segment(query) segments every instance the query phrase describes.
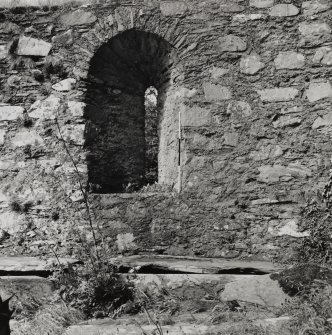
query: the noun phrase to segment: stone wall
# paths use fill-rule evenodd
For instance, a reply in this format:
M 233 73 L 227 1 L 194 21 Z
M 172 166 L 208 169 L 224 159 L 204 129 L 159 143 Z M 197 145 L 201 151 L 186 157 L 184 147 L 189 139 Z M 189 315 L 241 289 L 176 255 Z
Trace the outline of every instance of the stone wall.
M 120 0 L 83 5 L 63 5 L 59 7 L 13 7 L 0 9 L 0 134 L 1 156 L 0 228 L 12 235 L 2 245 L 1 253 L 47 253 L 50 245 L 66 255 L 75 251 L 75 243 L 91 237 L 86 222 L 85 206 L 80 186 L 88 190 L 94 217 L 115 252 L 138 252 L 154 250 L 168 254 L 219 257 L 270 257 L 293 246 L 309 232 L 299 231 L 302 210 L 306 202 L 323 190 L 331 163 L 332 89 L 330 81 L 332 70 L 332 39 L 331 30 L 332 4 L 329 0 L 293 1 L 266 0 L 180 1 L 124 1 Z M 97 51 L 114 37 L 131 29 L 155 34 L 171 45 L 178 62 L 164 91 L 160 125 L 160 185 L 148 186 L 137 192 L 99 194 L 89 183 L 89 155 L 113 145 L 107 129 L 102 137 L 92 126 L 89 101 L 90 63 Z M 112 86 L 107 88 L 111 107 L 116 95 L 122 108 L 128 99 L 125 87 Z M 181 120 L 181 192 L 177 172 L 177 133 L 180 114 Z M 130 136 L 126 122 L 121 122 L 122 136 Z M 97 106 L 91 115 L 97 119 L 103 114 Z M 138 66 L 142 60 L 134 57 L 130 60 Z M 109 67 L 115 66 L 109 56 Z M 94 149 L 88 146 L 92 138 Z

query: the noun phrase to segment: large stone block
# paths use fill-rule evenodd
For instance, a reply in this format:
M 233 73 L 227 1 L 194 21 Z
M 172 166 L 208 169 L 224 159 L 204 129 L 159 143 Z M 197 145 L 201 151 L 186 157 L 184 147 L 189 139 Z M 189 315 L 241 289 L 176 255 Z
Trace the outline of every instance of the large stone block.
M 303 68 L 305 64 L 305 59 L 304 55 L 292 51 L 289 51 L 285 52 L 280 52 L 274 62 L 277 69 L 296 69 Z
M 316 52 L 313 58 L 313 62 L 316 63 L 330 66 L 331 64 L 332 66 L 332 48 L 330 47 L 320 47 Z
M 257 92 L 260 96 L 262 101 L 269 102 L 282 102 L 294 100 L 298 93 L 299 93 L 298 89 L 291 87 L 287 87 L 283 88 L 276 88 L 270 89 L 258 90 Z
M 83 117 L 84 113 L 84 112 L 86 105 L 84 102 L 74 101 L 68 101 L 67 106 L 68 104 L 68 109 L 72 116 L 77 117 Z
M 42 40 L 30 37 L 20 36 L 19 40 L 16 53 L 19 55 L 26 56 L 47 56 L 52 48 L 52 44 Z
M 0 228 L 9 234 L 12 235 L 24 230 L 26 227 L 26 222 L 24 216 L 15 212 L 7 212 L 3 213 L 0 213 Z
M 57 91 L 64 92 L 70 91 L 71 90 L 75 87 L 76 83 L 76 79 L 72 78 L 67 78 L 53 85 L 52 86 L 53 89 Z
M 92 23 L 96 22 L 97 18 L 92 12 L 86 11 L 82 9 L 77 9 L 77 10 L 62 14 L 59 18 L 59 23 L 66 26 L 87 25 L 94 24 Z
M 316 129 L 324 127 L 328 127 L 332 126 L 332 112 L 329 113 L 321 117 L 318 117 L 314 122 L 312 126 L 312 129 Z
M 240 71 L 245 74 L 251 75 L 255 74 L 261 70 L 263 67 L 264 69 L 264 63 L 263 63 L 258 55 L 247 55 L 249 56 L 244 56 L 241 58 L 240 65 Z
M 303 37 L 307 40 L 311 40 L 317 38 L 319 38 L 326 35 L 330 35 L 331 33 L 331 28 L 327 23 L 323 22 L 317 22 L 313 23 L 307 22 L 303 22 L 299 24 L 299 31 Z
M 218 46 L 220 51 L 225 52 L 230 52 L 245 51 L 247 48 L 247 44 L 245 40 L 238 36 L 229 34 L 231 35 L 226 35 L 218 39 L 219 46 Z
M 299 14 L 299 9 L 295 6 L 292 4 L 280 4 L 273 6 L 270 10 L 269 15 L 275 17 L 282 17 L 295 16 Z
M 203 87 L 205 95 L 206 100 L 209 101 L 217 101 L 228 100 L 232 98 L 232 94 L 231 90 L 227 87 L 219 85 L 217 85 L 209 83 L 204 83 Z
M 0 121 L 10 121 L 18 119 L 19 117 L 23 117 L 24 108 L 23 108 L 19 106 L 12 106 L 6 105 L 4 106 L 0 106 Z
M 268 8 L 273 6 L 275 1 L 276 0 L 250 0 L 250 6 L 258 8 Z
M 306 92 L 307 97 L 310 102 L 315 102 L 322 99 L 328 98 L 332 98 L 332 87 L 330 81 L 325 81 L 327 82 L 314 82 L 310 83 L 309 87 Z
M 36 131 L 32 130 L 23 129 L 16 133 L 14 137 L 11 142 L 14 147 L 22 147 L 27 145 L 36 146 L 42 145 L 45 143 L 44 142 L 42 138 Z
M 186 3 L 183 1 L 160 1 L 160 8 L 162 15 L 167 16 L 179 16 L 183 15 L 187 11 L 188 7 Z
M 209 124 L 211 121 L 211 114 L 209 110 L 198 107 L 194 107 L 192 108 L 185 108 L 184 111 L 181 116 L 181 122 L 182 126 L 193 127 L 205 126 Z
M 283 290 L 277 281 L 271 279 L 270 275 L 265 275 L 261 276 L 254 276 L 251 278 L 247 278 L 229 283 L 225 285 L 225 289 L 220 296 L 222 300 L 227 301 L 232 301 L 234 300 L 242 302 L 246 302 L 260 305 L 268 307 L 281 307 L 285 303 L 289 296 L 283 292 Z
M 85 125 L 81 124 L 77 124 L 79 125 L 66 125 L 61 128 L 61 137 L 67 142 L 69 142 L 78 145 L 83 145 L 85 140 L 84 135 Z M 60 137 L 60 134 L 58 134 L 58 137 Z

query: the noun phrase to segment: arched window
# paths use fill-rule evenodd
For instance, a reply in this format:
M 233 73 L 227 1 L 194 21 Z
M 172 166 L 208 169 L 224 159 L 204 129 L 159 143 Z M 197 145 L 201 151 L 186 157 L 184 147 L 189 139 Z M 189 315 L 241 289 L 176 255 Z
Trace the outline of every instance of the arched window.
M 177 137 L 177 116 L 172 106 L 174 86 L 174 78 L 176 74 L 174 61 L 175 57 L 174 50 L 169 43 L 156 34 L 134 30 L 129 30 L 114 37 L 100 47 L 91 60 L 87 84 L 85 117 L 87 121 L 85 136 L 85 142 L 87 153 L 88 174 L 90 190 L 97 193 L 116 193 L 137 191 L 146 185 L 158 182 L 171 185 L 175 185 L 177 181 L 177 158 L 178 154 Z

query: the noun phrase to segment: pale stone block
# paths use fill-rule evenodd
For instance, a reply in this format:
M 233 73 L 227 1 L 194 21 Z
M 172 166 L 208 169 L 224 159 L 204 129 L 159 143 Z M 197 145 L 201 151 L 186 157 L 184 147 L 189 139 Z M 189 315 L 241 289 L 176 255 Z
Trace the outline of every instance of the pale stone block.
M 67 106 L 68 104 L 68 109 L 72 116 L 77 117 L 83 117 L 84 113 L 84 108 L 85 110 L 86 105 L 84 102 L 72 101 L 68 101 Z
M 290 297 L 286 294 L 285 294 L 277 281 L 270 278 L 270 275 L 262 275 L 260 276 L 252 276 L 252 278 L 248 278 L 242 279 L 226 284 L 223 292 L 221 293 L 220 298 L 224 301 L 242 301 L 252 303 L 269 307 L 281 307 L 286 301 Z
M 31 118 L 41 119 L 46 120 L 52 120 L 56 118 L 57 117 L 57 113 L 60 107 L 60 98 L 57 97 L 53 95 L 50 95 L 50 96 L 43 100 L 38 100 L 33 104 L 31 106 L 28 113 Z
M 304 55 L 292 51 L 289 51 L 285 52 L 280 52 L 274 62 L 277 69 L 299 69 L 304 67 L 305 63 L 305 59 Z
M 265 63 L 261 62 L 261 58 L 257 55 L 250 55 L 248 56 L 244 56 L 241 58 L 240 65 L 240 71 L 245 74 L 252 75 L 258 72 L 263 68 L 264 68 L 264 64 Z
M 71 29 L 63 33 L 52 37 L 52 43 L 56 44 L 65 45 L 71 45 L 74 41 L 73 30 Z
M 19 40 L 16 53 L 19 55 L 26 56 L 47 56 L 52 48 L 52 44 L 42 40 L 30 37 L 20 36 Z
M 319 37 L 322 35 L 326 35 L 331 34 L 331 28 L 327 23 L 317 22 L 318 23 L 301 22 L 299 25 L 299 30 L 301 34 L 304 38 L 309 40 L 313 38 L 315 38 L 315 36 Z
M 233 16 L 232 21 L 234 23 L 244 23 L 250 21 L 254 21 L 262 19 L 266 18 L 265 17 L 265 15 L 258 13 L 254 14 L 238 14 Z
M 280 4 L 273 6 L 270 10 L 269 15 L 275 17 L 284 17 L 295 16 L 299 14 L 299 9 L 295 6 L 292 4 Z
M 179 16 L 183 15 L 187 11 L 188 7 L 186 3 L 182 1 L 161 1 L 160 4 L 160 8 L 162 15 L 167 16 Z
M 258 90 L 257 92 L 260 96 L 262 101 L 269 102 L 281 102 L 294 100 L 298 93 L 299 93 L 298 89 L 290 87 L 287 87 L 283 88 L 276 88 L 270 89 Z
M 25 223 L 24 216 L 19 214 L 15 212 L 6 212 L 4 213 L 0 213 L 0 229 L 2 229 L 8 233 L 12 235 L 17 233 L 21 231 L 25 228 Z
M 0 106 L 0 121 L 10 121 L 18 119 L 18 118 L 23 116 L 24 108 L 23 108 L 19 106 L 12 106 L 6 105 L 4 106 Z
M 209 110 L 198 107 L 193 107 L 195 108 L 185 108 L 181 116 L 181 125 L 187 127 L 198 127 L 208 125 L 211 121 L 211 114 Z
M 204 91 L 206 100 L 209 101 L 217 101 L 228 100 L 232 98 L 232 94 L 231 90 L 227 87 L 219 85 L 217 85 L 209 83 L 204 83 L 203 86 Z
M 83 145 L 85 140 L 84 135 L 85 125 L 81 124 L 77 124 L 79 125 L 64 125 L 61 129 L 61 134 L 63 138 L 66 142 L 70 142 L 77 145 Z M 57 135 L 60 137 L 60 134 Z
M 0 129 L 0 145 L 3 145 L 5 141 L 6 130 L 2 129 Z
M 72 90 L 75 87 L 76 83 L 76 79 L 72 78 L 68 78 L 61 81 L 56 84 L 52 85 L 52 88 L 57 91 L 64 92 Z
M 304 237 L 310 236 L 310 235 L 309 231 L 299 232 L 298 224 L 298 220 L 294 219 L 291 220 L 287 220 L 281 228 L 277 229 L 271 228 L 269 226 L 268 232 L 273 235 L 278 236 L 283 236 L 285 235 L 299 238 Z
M 247 48 L 247 42 L 240 37 L 235 35 L 226 35 L 218 39 L 219 45 L 219 50 L 222 52 L 230 52 L 245 51 Z
M 15 147 L 22 147 L 27 145 L 36 146 L 43 145 L 44 143 L 43 139 L 42 138 L 36 131 L 32 130 L 28 130 L 24 129 L 25 130 L 22 130 L 17 133 L 16 134 L 12 140 L 12 145 Z
M 6 45 L 0 45 L 0 60 L 5 59 L 7 56 L 7 49 Z
M 321 117 L 318 117 L 314 122 L 312 126 L 312 129 L 317 129 L 319 128 L 332 126 L 332 112 L 329 113 Z
M 314 102 L 325 98 L 331 98 L 332 96 L 332 88 L 331 84 L 328 80 L 327 82 L 314 82 L 310 83 L 309 87 L 306 92 L 307 97 L 310 102 Z
M 250 0 L 250 6 L 258 8 L 268 8 L 273 6 L 275 1 L 273 0 Z
M 234 101 L 230 102 L 227 108 L 227 114 L 235 116 L 248 117 L 252 114 L 251 106 L 246 102 L 244 101 Z
M 59 18 L 59 23 L 62 25 L 68 26 L 85 25 L 89 25 L 95 22 L 96 22 L 97 18 L 92 12 L 89 12 L 82 9 L 77 9 L 77 10 L 70 12 L 62 14 Z
M 236 147 L 239 141 L 239 134 L 235 132 L 226 132 L 224 135 L 224 145 L 232 147 Z

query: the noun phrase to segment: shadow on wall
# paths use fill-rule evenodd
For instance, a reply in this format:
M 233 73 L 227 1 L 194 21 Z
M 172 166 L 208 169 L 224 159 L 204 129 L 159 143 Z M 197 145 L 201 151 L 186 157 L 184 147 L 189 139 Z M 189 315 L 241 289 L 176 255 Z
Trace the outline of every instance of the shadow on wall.
M 160 147 L 161 127 L 165 117 L 164 108 L 168 93 L 173 81 L 172 77 L 175 64 L 175 52 L 171 45 L 158 35 L 133 29 L 124 32 L 114 37 L 100 47 L 91 60 L 88 79 L 85 116 L 86 120 L 85 143 L 87 151 L 87 158 L 89 185 L 89 191 L 96 193 L 119 193 L 136 191 L 144 186 L 158 181 L 158 163 L 164 150 Z M 152 87 L 155 91 L 158 98 L 154 109 L 147 111 L 146 94 Z M 166 136 L 177 137 L 175 133 Z

